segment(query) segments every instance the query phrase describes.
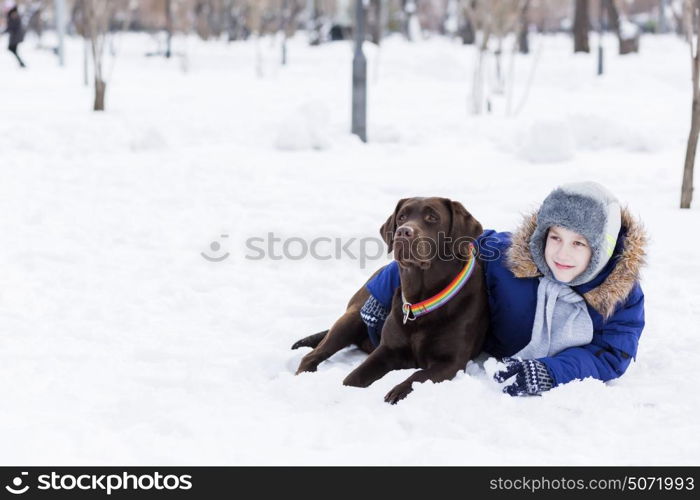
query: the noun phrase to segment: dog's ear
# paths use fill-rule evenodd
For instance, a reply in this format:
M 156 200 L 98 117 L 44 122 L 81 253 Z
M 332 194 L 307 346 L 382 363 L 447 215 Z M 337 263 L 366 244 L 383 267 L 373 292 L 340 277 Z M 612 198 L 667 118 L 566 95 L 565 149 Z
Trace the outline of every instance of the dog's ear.
M 400 199 L 396 206 L 394 211 L 388 218 L 385 223 L 381 226 L 380 230 L 380 234 L 382 238 L 388 247 L 388 253 L 391 253 L 393 243 L 394 235 L 396 228 L 396 218 L 399 211 L 404 202 L 408 199 L 406 198 L 404 199 Z
M 462 258 L 468 258 L 467 250 L 469 242 L 474 242 L 483 232 L 483 228 L 479 221 L 472 216 L 460 202 L 448 200 L 452 216 L 449 234 L 452 242 L 458 242 L 458 247 L 456 253 Z

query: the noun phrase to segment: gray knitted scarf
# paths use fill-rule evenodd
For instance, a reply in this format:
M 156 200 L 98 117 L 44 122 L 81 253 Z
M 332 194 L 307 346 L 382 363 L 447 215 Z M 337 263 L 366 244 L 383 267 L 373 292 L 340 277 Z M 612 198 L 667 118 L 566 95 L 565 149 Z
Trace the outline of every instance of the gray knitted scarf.
M 537 293 L 537 305 L 530 343 L 513 356 L 523 359 L 533 359 L 555 355 L 567 348 L 577 346 L 590 344 L 593 334 L 593 325 L 583 297 L 571 289 L 568 285 L 546 277 L 540 277 Z

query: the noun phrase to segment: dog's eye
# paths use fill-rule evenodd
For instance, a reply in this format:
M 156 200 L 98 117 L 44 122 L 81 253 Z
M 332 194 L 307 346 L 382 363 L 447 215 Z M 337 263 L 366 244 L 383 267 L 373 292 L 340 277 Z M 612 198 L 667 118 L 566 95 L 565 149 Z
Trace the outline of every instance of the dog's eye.
M 429 222 L 438 222 L 439 220 L 438 216 L 434 214 L 429 213 L 428 215 L 427 213 L 426 220 Z
M 406 219 L 406 215 L 405 214 L 401 214 L 399 215 L 397 220 L 400 221 L 404 221 Z

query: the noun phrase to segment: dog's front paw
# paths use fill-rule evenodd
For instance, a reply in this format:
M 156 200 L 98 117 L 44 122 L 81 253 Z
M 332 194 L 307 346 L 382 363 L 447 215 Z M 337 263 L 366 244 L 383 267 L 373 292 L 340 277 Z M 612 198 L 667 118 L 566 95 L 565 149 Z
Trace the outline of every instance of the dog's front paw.
M 403 382 L 392 389 L 384 398 L 385 402 L 392 404 L 392 405 L 403 399 L 413 390 L 411 382 Z
M 355 370 L 345 377 L 343 381 L 343 385 L 346 386 L 365 388 L 369 386 L 369 384 L 361 378 L 360 374 Z
M 314 353 L 310 353 L 303 357 L 295 374 L 298 375 L 305 372 L 313 372 L 317 371 L 317 368 L 320 363 L 320 361 L 316 359 L 316 357 L 312 355 Z

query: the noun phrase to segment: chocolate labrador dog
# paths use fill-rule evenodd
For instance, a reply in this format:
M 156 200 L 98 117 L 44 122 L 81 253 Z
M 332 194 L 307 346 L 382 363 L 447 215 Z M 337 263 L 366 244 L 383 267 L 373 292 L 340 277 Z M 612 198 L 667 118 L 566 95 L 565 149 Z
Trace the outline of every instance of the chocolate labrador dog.
M 399 264 L 401 286 L 394 294 L 391 311 L 383 327 L 379 346 L 375 349 L 369 340 L 366 327 L 360 316 L 360 310 L 370 294 L 364 285 L 349 301 L 346 311 L 329 330 L 301 339 L 292 348 L 309 347 L 314 349 L 301 360 L 297 373 L 316 370 L 319 364 L 344 347 L 354 344 L 371 354 L 344 379 L 345 386 L 367 387 L 391 370 L 418 368 L 409 378 L 392 389 L 384 399 L 393 405 L 410 393 L 414 382 L 449 380 L 466 367 L 467 362 L 479 354 L 489 325 L 488 301 L 482 268 L 478 260 L 473 242 L 482 232 L 482 225 L 459 203 L 443 197 L 401 199 L 393 213 L 381 227 L 380 233 Z

